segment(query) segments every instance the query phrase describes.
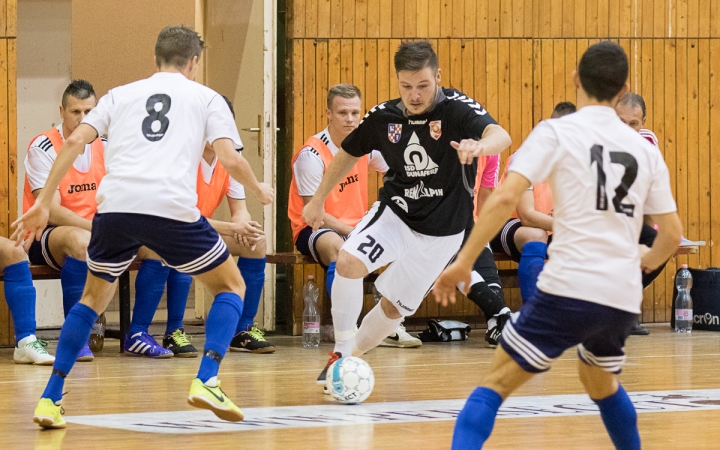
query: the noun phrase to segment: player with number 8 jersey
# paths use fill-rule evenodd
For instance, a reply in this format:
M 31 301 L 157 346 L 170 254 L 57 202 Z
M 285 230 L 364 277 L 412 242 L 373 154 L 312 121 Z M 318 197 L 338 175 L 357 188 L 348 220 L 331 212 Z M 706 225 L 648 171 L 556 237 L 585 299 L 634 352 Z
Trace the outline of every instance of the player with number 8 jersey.
M 223 240 L 198 210 L 196 183 L 203 147 L 209 141 L 224 168 L 265 204 L 272 202 L 274 190 L 256 179 L 248 163 L 235 149 L 242 146 L 230 109 L 224 99 L 214 91 L 193 81 L 204 44 L 196 32 L 183 26 L 165 28 L 159 34 L 155 48 L 158 72 L 149 78 L 110 90 L 100 101 L 95 111 L 87 116 L 67 140 L 49 174 L 46 186 L 33 206 L 14 224 L 19 226 L 13 236 L 20 243 L 28 233 L 37 236 L 47 223 L 49 205 L 57 185 L 86 144 L 105 134 L 111 136 L 105 155 L 107 173 L 97 195 L 98 211 L 93 220 L 87 259 L 89 272 L 83 298 L 70 311 L 61 331 L 53 373 L 35 411 L 34 421 L 44 428 L 65 428 L 61 407 L 63 382 L 85 342 L 98 315 L 106 308 L 116 289 L 115 280 L 129 267 L 143 244 L 158 255 L 167 266 L 195 277 L 208 287 L 215 297 L 206 321 L 206 340 L 199 373 L 192 383 L 187 401 L 192 406 L 210 410 L 223 420 L 241 421 L 243 413 L 222 391 L 217 376 L 220 364 L 227 350 L 242 312 L 245 284 Z

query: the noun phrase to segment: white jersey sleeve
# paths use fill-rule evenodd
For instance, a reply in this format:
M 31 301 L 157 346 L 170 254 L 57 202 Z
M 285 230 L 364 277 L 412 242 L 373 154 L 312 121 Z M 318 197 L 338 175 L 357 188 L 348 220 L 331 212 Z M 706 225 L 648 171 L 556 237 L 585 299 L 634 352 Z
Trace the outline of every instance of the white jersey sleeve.
M 32 191 L 43 188 L 46 184 L 49 173 L 56 157 L 56 153 L 49 139 L 44 136 L 39 136 L 31 145 L 26 156 L 24 164 L 30 187 Z
M 368 162 L 370 167 L 378 172 L 383 173 L 388 173 L 389 167 L 381 154 L 378 150 L 374 150 L 370 153 Z
M 229 186 L 227 194 L 228 197 L 233 199 L 240 200 L 245 200 L 246 196 L 244 186 L 231 177 L 230 176 Z
M 538 184 L 547 179 L 556 164 L 562 157 L 562 153 L 559 147 L 557 137 L 554 130 L 545 122 L 541 122 L 530 134 L 519 149 L 513 156 L 511 164 L 508 170 L 520 174 L 530 181 L 532 185 Z
M 654 166 L 652 173 L 652 179 L 644 207 L 644 214 L 665 214 L 675 212 L 677 207 L 671 191 L 669 171 L 661 155 L 658 153 L 652 154 Z
M 294 177 L 298 190 L 299 195 L 303 197 L 309 197 L 314 195 L 320 185 L 325 169 L 322 159 L 316 151 L 310 147 L 306 147 L 302 149 L 293 166 Z
M 238 133 L 238 131 L 231 112 L 225 100 L 217 93 L 208 104 L 208 116 L 206 121 L 205 136 L 207 141 L 211 143 L 218 139 L 227 138 L 232 140 L 236 149 L 242 149 L 243 145 Z
M 107 135 L 110 124 L 111 112 L 113 104 L 113 90 L 111 90 L 100 99 L 96 107 L 91 110 L 82 122 L 92 126 L 97 132 L 99 136 Z

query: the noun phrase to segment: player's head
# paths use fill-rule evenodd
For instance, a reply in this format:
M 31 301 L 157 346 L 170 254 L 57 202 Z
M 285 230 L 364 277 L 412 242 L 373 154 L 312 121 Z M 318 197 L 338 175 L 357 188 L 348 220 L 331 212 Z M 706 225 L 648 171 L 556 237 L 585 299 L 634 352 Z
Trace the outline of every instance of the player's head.
M 72 81 L 66 88 L 63 94 L 60 109 L 60 115 L 63 121 L 65 132 L 72 133 L 77 127 L 83 119 L 97 104 L 96 95 L 93 86 L 88 82 L 82 79 L 78 79 Z
M 179 71 L 189 79 L 194 79 L 198 66 L 198 62 L 205 45 L 197 32 L 185 26 L 171 26 L 163 29 L 158 36 L 155 48 L 155 58 L 156 64 L 159 69 L 175 69 Z
M 576 106 L 571 102 L 564 101 L 566 102 L 559 102 L 555 107 L 551 114 L 551 118 L 559 118 L 572 113 L 576 112 Z
M 646 120 L 646 105 L 643 97 L 637 94 L 629 92 L 623 96 L 616 106 L 615 108 L 618 115 L 623 122 L 635 130 L 639 132 L 644 125 Z
M 410 115 L 422 114 L 432 107 L 437 95 L 437 86 L 441 79 L 437 56 L 431 44 L 423 41 L 405 42 L 400 45 L 394 57 L 394 65 L 398 79 L 400 95 L 403 103 Z
M 628 90 L 627 80 L 628 74 L 628 60 L 623 48 L 614 43 L 605 41 L 595 44 L 589 47 L 582 56 L 577 70 L 573 75 L 576 87 L 582 89 L 588 98 L 596 101 L 609 103 L 613 106 Z
M 330 87 L 327 96 L 327 106 L 328 126 L 333 135 L 338 135 L 344 138 L 358 126 L 361 116 L 361 100 L 362 96 L 360 90 L 356 86 L 349 84 L 340 84 Z

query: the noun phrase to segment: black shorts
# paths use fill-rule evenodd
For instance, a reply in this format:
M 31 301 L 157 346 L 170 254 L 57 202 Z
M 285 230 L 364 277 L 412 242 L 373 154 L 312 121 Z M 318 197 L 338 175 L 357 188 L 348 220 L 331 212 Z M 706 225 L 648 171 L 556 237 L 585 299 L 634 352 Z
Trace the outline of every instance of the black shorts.
M 28 252 L 29 262 L 34 265 L 46 265 L 56 270 L 61 271 L 61 266 L 55 260 L 52 255 L 49 248 L 49 237 L 51 233 L 56 227 L 52 226 L 47 226 L 43 231 L 40 241 L 34 239 Z
M 490 242 L 491 249 L 495 253 L 503 253 L 510 257 L 513 261 L 518 262 L 520 261 L 521 251 L 516 247 L 514 239 L 515 234 L 522 225 L 520 219 L 509 219 L 501 230 Z
M 313 232 L 312 227 L 308 226 L 301 230 L 295 243 L 297 250 L 303 255 L 312 258 L 325 269 L 327 269 L 327 267 L 322 261 L 316 247 L 317 239 L 325 233 L 334 233 L 344 239 L 346 237 L 340 236 L 335 230 L 322 228 L 317 230 L 316 232 Z
M 107 281 L 112 282 L 130 266 L 141 246 L 145 246 L 159 255 L 164 264 L 180 272 L 195 275 L 210 271 L 224 262 L 230 257 L 226 244 L 203 216 L 194 224 L 150 215 L 126 213 L 95 214 L 93 221 L 87 261 L 89 270 L 92 274 Z

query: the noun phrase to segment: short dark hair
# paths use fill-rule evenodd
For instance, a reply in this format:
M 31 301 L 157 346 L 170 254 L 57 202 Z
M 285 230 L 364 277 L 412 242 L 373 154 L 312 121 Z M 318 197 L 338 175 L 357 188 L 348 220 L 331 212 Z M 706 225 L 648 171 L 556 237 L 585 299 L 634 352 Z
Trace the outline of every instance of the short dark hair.
M 559 102 L 555 107 L 551 115 L 551 118 L 559 118 L 572 113 L 576 112 L 576 106 L 571 102 L 566 101 L 562 102 Z
M 357 86 L 350 84 L 339 84 L 333 86 L 328 90 L 327 99 L 327 108 L 331 109 L 334 98 L 339 97 L 347 99 L 351 99 L 357 97 L 362 100 L 361 90 Z
M 633 108 L 640 106 L 642 111 L 642 118 L 645 119 L 646 115 L 646 105 L 643 97 L 637 94 L 629 92 L 623 96 L 619 102 L 619 105 L 624 105 Z
M 396 73 L 403 70 L 408 70 L 414 72 L 420 71 L 426 67 L 431 67 L 435 73 L 438 69 L 438 58 L 432 46 L 429 42 L 421 41 L 415 41 L 411 42 L 405 42 L 401 43 L 394 57 L 394 64 Z
M 155 48 L 155 53 L 156 65 L 159 67 L 164 65 L 179 68 L 185 67 L 192 58 L 197 56 L 199 58 L 205 46 L 205 44 L 196 31 L 184 26 L 171 26 L 163 29 L 158 36 Z
M 222 95 L 222 97 L 226 102 L 232 114 L 233 118 L 235 118 L 235 114 L 234 110 L 233 105 L 230 99 L 224 95 Z
M 67 107 L 67 99 L 69 95 L 79 100 L 83 100 L 87 99 L 91 97 L 96 97 L 96 95 L 92 84 L 85 80 L 81 79 L 76 79 L 71 82 L 66 88 L 63 94 L 61 103 L 63 108 Z
M 623 49 L 617 44 L 606 41 L 591 45 L 583 55 L 578 66 L 578 71 L 581 84 L 587 94 L 598 101 L 608 101 L 613 99 L 622 89 L 628 77 L 628 59 Z

